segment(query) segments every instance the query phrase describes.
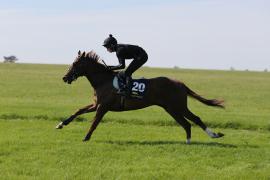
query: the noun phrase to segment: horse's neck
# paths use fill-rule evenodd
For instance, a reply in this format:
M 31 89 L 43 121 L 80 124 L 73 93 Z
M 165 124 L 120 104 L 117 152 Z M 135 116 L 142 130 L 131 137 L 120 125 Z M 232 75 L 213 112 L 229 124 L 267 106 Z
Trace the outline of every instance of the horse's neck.
M 113 77 L 113 74 L 107 73 L 99 73 L 97 74 L 93 75 L 95 76 L 86 75 L 87 78 L 94 89 L 96 89 L 101 86 L 105 84 L 106 82 L 111 81 L 112 81 Z

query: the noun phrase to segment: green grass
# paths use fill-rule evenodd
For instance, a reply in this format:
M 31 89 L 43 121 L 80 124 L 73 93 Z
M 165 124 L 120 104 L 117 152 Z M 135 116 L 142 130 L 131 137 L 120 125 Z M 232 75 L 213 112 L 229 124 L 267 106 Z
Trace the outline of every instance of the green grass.
M 61 130 L 54 130 L 55 125 L 61 120 L 67 117 L 77 109 L 90 103 L 93 91 L 88 82 L 85 78 L 81 78 L 71 85 L 64 84 L 61 79 L 68 67 L 63 65 L 6 64 L 0 64 L 0 179 L 159 179 L 270 179 L 270 73 L 262 72 L 252 72 L 162 69 L 144 68 L 137 73 L 135 77 L 145 77 L 166 76 L 183 81 L 196 92 L 208 98 L 225 98 L 226 106 L 225 110 L 208 107 L 190 98 L 189 103 L 190 109 L 215 131 L 225 132 L 225 137 L 220 139 L 211 139 L 200 129 L 196 125 L 192 129 L 192 145 L 185 145 L 185 132 L 160 107 L 152 107 L 142 110 L 117 113 L 109 112 L 93 135 L 91 141 L 85 144 L 81 141 L 88 129 L 94 114 L 83 115 L 68 126 Z

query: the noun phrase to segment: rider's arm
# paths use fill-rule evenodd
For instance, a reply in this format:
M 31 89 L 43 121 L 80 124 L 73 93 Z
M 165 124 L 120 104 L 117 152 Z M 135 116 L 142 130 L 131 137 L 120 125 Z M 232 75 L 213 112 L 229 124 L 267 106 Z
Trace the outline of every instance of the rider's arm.
M 118 57 L 119 63 L 119 65 L 115 66 L 110 66 L 108 67 L 112 70 L 116 70 L 123 69 L 125 68 L 125 59 L 119 58 Z

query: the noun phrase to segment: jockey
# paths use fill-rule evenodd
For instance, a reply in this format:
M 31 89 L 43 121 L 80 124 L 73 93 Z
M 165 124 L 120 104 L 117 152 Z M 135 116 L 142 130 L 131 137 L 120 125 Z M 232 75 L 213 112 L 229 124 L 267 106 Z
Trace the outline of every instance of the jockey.
M 123 81 L 124 85 L 125 86 L 121 87 L 120 88 L 119 94 L 128 94 L 131 80 L 131 75 L 147 61 L 148 57 L 148 56 L 144 49 L 136 45 L 122 44 L 118 44 L 116 39 L 110 34 L 108 38 L 105 39 L 103 45 L 107 50 L 109 53 L 115 52 L 119 62 L 119 65 L 115 66 L 110 66 L 108 67 L 112 70 L 117 70 L 126 68 L 125 67 L 125 60 L 128 59 L 133 59 L 133 60 L 129 65 L 125 71 L 120 71 L 118 75 L 118 78 Z

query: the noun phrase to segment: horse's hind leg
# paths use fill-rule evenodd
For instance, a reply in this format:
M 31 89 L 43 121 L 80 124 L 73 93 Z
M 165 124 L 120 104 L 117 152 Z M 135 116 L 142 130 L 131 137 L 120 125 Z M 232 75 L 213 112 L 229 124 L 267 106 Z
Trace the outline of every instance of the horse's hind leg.
M 72 121 L 78 116 L 82 114 L 92 112 L 96 110 L 96 104 L 91 104 L 86 106 L 82 108 L 81 108 L 72 115 L 67 119 L 59 123 L 56 127 L 56 129 L 62 129 L 65 124 L 65 126 L 67 125 Z
M 182 114 L 174 110 L 168 109 L 165 110 L 177 121 L 178 125 L 179 124 L 185 129 L 186 133 L 186 143 L 189 144 L 191 139 L 191 124 L 186 120 Z
M 211 137 L 214 138 L 218 138 L 224 136 L 224 134 L 220 133 L 215 133 L 213 132 L 208 128 L 207 127 L 201 120 L 198 116 L 194 115 L 187 107 L 186 110 L 184 112 L 184 117 L 185 117 L 199 126 Z

